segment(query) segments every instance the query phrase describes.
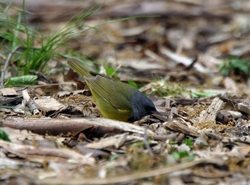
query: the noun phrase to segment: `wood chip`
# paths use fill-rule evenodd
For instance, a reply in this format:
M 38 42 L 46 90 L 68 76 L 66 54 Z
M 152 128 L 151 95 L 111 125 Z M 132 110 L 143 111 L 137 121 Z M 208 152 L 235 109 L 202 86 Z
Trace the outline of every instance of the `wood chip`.
M 46 112 L 52 111 L 56 111 L 61 110 L 67 107 L 66 106 L 66 105 L 63 104 L 57 101 L 56 99 L 52 98 L 40 98 L 42 99 L 38 99 L 34 100 L 38 108 L 39 109 Z
M 195 137 L 198 137 L 199 135 L 199 133 L 195 130 L 193 130 L 185 125 L 176 121 L 172 121 L 174 122 L 166 122 L 165 126 L 169 129 L 173 131 L 179 132 L 184 134 L 187 135 Z
M 201 112 L 199 116 L 192 120 L 195 123 L 205 122 L 214 123 L 216 122 L 216 116 L 221 108 L 222 108 L 223 104 L 223 102 L 220 98 L 216 97 L 212 102 L 210 106 L 205 110 Z
M 15 89 L 13 88 L 2 88 L 4 89 L 0 89 L 0 96 L 2 94 L 4 96 L 17 96 L 17 93 Z
M 247 103 L 243 103 L 245 102 L 241 103 L 238 103 L 237 106 L 238 110 L 248 114 L 249 116 L 250 112 L 250 105 Z

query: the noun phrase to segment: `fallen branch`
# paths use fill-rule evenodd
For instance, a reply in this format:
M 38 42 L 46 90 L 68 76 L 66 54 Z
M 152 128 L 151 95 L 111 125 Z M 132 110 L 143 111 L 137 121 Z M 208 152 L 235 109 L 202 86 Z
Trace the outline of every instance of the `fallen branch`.
M 23 158 L 30 159 L 35 156 L 40 157 L 57 157 L 62 158 L 66 160 L 68 160 L 70 159 L 77 162 L 77 163 L 82 164 L 94 165 L 95 161 L 95 159 L 91 157 L 87 157 L 80 154 L 72 150 L 61 148 L 54 149 L 52 148 L 38 148 L 31 146 L 22 145 L 8 142 L 1 140 L 0 141 L 0 148 L 5 149 L 2 151 L 8 151 L 6 152 L 11 153 Z M 50 158 L 54 161 L 55 161 L 55 158 Z M 49 158 L 45 158 L 48 160 L 49 160 Z
M 113 120 L 102 118 L 87 118 L 63 119 L 59 119 L 31 118 L 27 119 L 21 118 L 8 118 L 3 121 L 2 126 L 7 127 L 14 128 L 12 129 L 26 130 L 30 131 L 34 133 L 41 134 L 57 135 L 71 133 L 77 133 L 85 130 L 92 127 L 96 128 L 100 128 L 104 133 L 106 129 L 109 132 L 124 131 L 136 133 L 141 134 L 145 134 L 145 131 L 143 127 L 137 126 L 129 123 Z M 154 135 L 153 131 L 147 129 L 147 133 L 150 137 Z

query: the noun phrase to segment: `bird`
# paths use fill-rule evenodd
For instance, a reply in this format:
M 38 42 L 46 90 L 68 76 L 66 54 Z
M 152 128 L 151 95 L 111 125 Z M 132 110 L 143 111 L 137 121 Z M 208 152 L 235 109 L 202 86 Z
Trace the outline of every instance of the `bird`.
M 76 71 L 78 74 L 82 75 L 91 92 L 93 98 L 96 102 L 97 106 L 103 117 L 116 120 L 121 121 L 133 122 L 139 120 L 145 116 L 152 114 L 157 112 L 156 108 L 152 100 L 139 91 L 134 87 L 130 85 L 117 80 L 105 75 L 101 74 L 91 71 L 80 61 L 72 58 L 68 62 L 69 67 Z

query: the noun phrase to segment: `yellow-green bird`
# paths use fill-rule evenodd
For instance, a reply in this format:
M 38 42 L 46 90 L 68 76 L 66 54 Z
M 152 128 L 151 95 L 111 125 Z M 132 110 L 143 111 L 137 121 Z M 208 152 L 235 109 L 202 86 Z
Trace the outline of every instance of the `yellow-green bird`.
M 107 118 L 123 121 L 128 121 L 130 122 L 138 120 L 147 115 L 157 112 L 155 106 L 151 100 L 131 85 L 121 82 L 105 75 L 100 74 L 92 72 L 85 67 L 83 63 L 74 59 L 68 61 L 69 66 L 73 69 L 78 73 L 83 76 L 90 90 L 95 101 L 97 102 L 98 108 L 103 116 Z

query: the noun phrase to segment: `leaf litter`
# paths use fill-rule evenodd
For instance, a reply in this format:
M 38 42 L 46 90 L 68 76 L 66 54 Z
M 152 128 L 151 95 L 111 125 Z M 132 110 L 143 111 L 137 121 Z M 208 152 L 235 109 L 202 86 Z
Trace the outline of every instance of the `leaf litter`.
M 249 65 L 249 27 L 248 18 L 250 5 L 248 1 L 226 1 L 222 0 L 206 1 L 138 1 L 108 1 L 104 2 L 102 8 L 84 21 L 88 25 L 96 25 L 113 18 L 143 15 L 148 17 L 137 18 L 100 25 L 99 31 L 93 30 L 67 41 L 65 45 L 78 51 L 78 55 L 88 56 L 91 68 L 114 67 L 119 79 L 126 82 L 132 80 L 152 99 L 161 114 L 148 116 L 133 123 L 128 123 L 102 118 L 86 86 L 78 76 L 66 67 L 64 59 L 57 57 L 57 61 L 61 60 L 60 70 L 56 71 L 55 61 L 51 61 L 52 72 L 42 71 L 50 78 L 49 82 L 40 76 L 36 84 L 29 87 L 9 87 L 0 89 L 0 104 L 1 130 L 7 133 L 11 142 L 0 140 L 1 170 L 0 181 L 5 184 L 172 184 L 176 183 L 183 184 L 249 184 L 249 161 L 250 144 L 249 131 Z M 74 3 L 65 0 L 60 3 L 26 1 L 27 11 L 34 12 L 28 16 L 30 26 L 43 25 L 44 34 L 55 31 L 80 10 L 89 8 L 98 1 L 74 1 Z M 20 6 L 23 2 L 16 0 L 12 5 Z M 64 16 L 66 7 L 70 9 L 68 16 Z M 65 52 L 65 48 L 58 48 L 58 52 Z M 14 8 L 11 12 L 12 16 L 18 11 Z M 6 53 L 1 49 L 1 56 Z

